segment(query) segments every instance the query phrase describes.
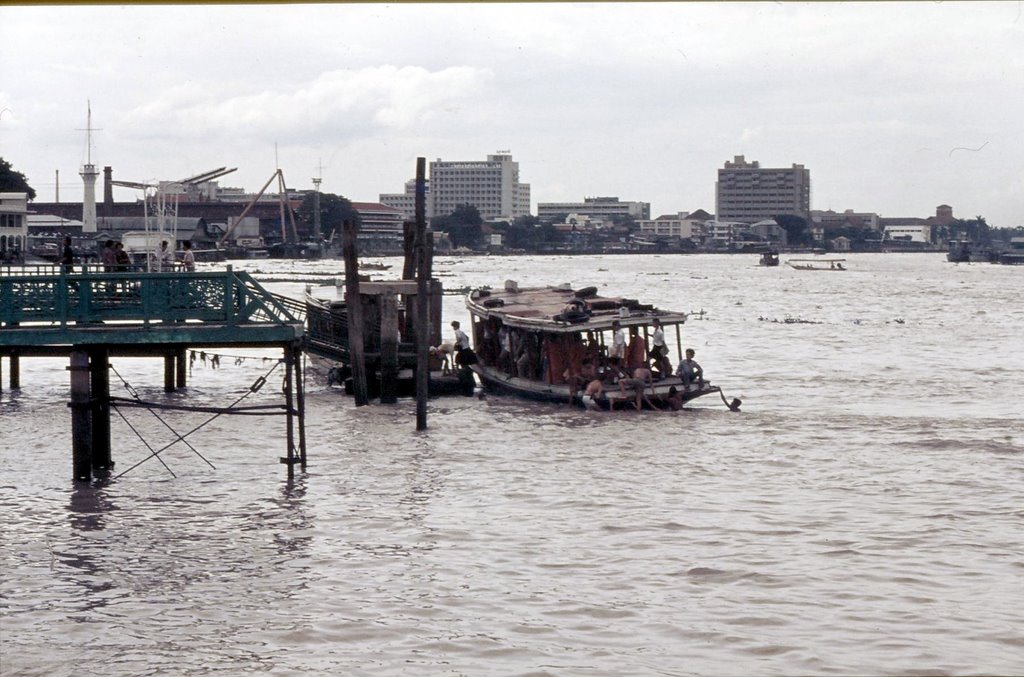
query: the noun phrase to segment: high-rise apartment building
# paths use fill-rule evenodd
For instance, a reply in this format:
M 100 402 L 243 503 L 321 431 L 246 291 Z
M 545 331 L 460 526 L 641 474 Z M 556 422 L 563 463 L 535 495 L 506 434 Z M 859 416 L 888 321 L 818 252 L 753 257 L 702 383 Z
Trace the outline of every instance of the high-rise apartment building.
M 810 171 L 799 164 L 793 164 L 791 168 L 761 168 L 758 161 L 747 162 L 742 154 L 719 169 L 716 185 L 716 218 L 720 221 L 736 221 L 751 223 L 781 215 L 795 215 L 807 219 L 810 211 Z
M 519 167 L 508 151 L 501 151 L 487 156 L 487 161 L 444 161 L 440 159 L 430 163 L 429 171 L 430 189 L 428 201 L 431 216 L 443 216 L 452 213 L 458 205 L 467 204 L 475 206 L 484 220 L 512 219 L 530 214 L 530 185 L 519 181 Z
M 415 201 L 416 179 L 411 179 L 405 183 L 405 189 L 404 193 L 379 194 L 379 199 L 380 203 L 399 209 L 402 213 L 403 219 L 407 221 L 415 221 Z M 431 211 L 430 190 L 430 184 L 429 180 L 424 180 L 425 196 L 425 202 L 424 207 L 425 217 L 429 219 L 433 216 Z
M 622 201 L 617 197 L 586 197 L 583 202 L 538 203 L 538 218 L 544 221 L 558 216 L 570 214 L 581 214 L 596 219 L 609 220 L 615 216 L 631 216 L 637 221 L 650 219 L 650 203 L 631 201 Z

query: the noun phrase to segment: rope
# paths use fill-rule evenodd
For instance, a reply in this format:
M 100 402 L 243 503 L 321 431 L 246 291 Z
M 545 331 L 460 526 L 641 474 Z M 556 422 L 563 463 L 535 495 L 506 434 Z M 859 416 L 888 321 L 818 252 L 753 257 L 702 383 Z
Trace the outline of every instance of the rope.
M 118 479 L 154 456 L 167 468 L 166 464 L 158 455 L 180 441 L 187 445 L 208 464 L 216 469 L 213 465 L 187 442 L 185 438 L 198 431 L 237 405 L 250 395 L 259 391 L 266 382 L 266 378 L 270 376 L 281 364 L 283 360 L 275 360 L 275 363 L 266 374 L 256 379 L 249 389 L 223 410 L 218 411 L 209 418 L 182 435 L 172 430 L 178 438 L 155 451 L 129 422 L 129 426 L 135 432 L 152 453 L 112 479 Z M 144 402 L 138 397 L 137 393 L 118 372 L 111 364 L 111 368 L 139 404 L 147 408 L 170 429 L 169 425 L 165 422 Z M 118 414 L 128 423 L 123 414 L 118 410 Z
M 731 402 L 726 399 L 723 391 L 719 387 L 718 391 L 723 402 L 727 407 L 731 411 L 736 412 L 740 412 L 740 408 L 741 401 L 735 397 Z
M 179 435 L 177 431 L 151 407 L 146 407 L 149 412 L 163 425 L 174 434 L 178 438 L 174 442 L 180 441 L 186 445 L 190 450 L 198 456 L 212 468 L 216 470 L 216 467 L 183 437 Z M 126 386 L 130 385 L 111 364 L 111 369 L 122 382 Z M 135 400 L 145 405 L 139 397 L 136 391 L 132 387 L 131 391 Z M 123 414 L 118 413 L 124 418 Z

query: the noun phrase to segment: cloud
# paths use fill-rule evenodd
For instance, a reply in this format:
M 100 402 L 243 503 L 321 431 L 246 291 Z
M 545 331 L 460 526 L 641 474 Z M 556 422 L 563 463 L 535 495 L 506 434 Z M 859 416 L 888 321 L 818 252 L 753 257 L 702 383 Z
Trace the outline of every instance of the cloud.
M 421 67 L 384 65 L 353 70 L 335 70 L 324 72 L 308 82 L 285 88 L 269 88 L 250 93 L 239 93 L 219 100 L 215 94 L 219 85 L 208 82 L 193 82 L 161 92 L 155 99 L 128 112 L 116 123 L 128 134 L 146 138 L 165 135 L 191 140 L 214 136 L 242 139 L 275 139 L 296 141 L 329 135 L 336 140 L 368 133 L 391 133 L 426 124 L 447 107 L 470 108 L 474 98 L 484 96 L 493 76 L 490 70 L 465 66 L 449 67 L 433 72 Z

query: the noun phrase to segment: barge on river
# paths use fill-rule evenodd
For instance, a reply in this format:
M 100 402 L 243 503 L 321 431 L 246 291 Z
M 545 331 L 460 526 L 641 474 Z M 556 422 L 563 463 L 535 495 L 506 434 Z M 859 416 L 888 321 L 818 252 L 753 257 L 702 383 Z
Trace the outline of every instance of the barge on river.
M 660 310 L 633 299 L 598 296 L 595 287 L 574 290 L 568 285 L 520 289 L 514 281 L 507 281 L 504 290 L 476 289 L 467 296 L 466 304 L 471 316 L 476 360 L 471 366 L 486 389 L 540 401 L 583 404 L 586 384 L 595 380 L 603 381 L 603 395 L 595 401 L 598 407 L 610 409 L 630 408 L 636 397 L 635 386 L 619 388 L 614 363 L 620 362 L 626 374 L 632 376 L 636 368 L 647 366 L 653 357 L 648 350 L 656 318 L 667 336 L 674 331 L 676 340 L 676 362 L 682 359 L 680 328 L 686 321 L 687 313 Z M 704 381 L 684 387 L 682 379 L 672 373 L 671 364 L 663 364 L 661 374 L 654 368 L 652 382 L 643 386 L 643 401 L 647 407 L 668 409 L 705 395 L 718 394 L 730 409 L 738 410 L 740 401 L 727 402 L 720 388 Z M 618 360 L 610 360 L 610 347 L 613 341 L 614 321 L 629 335 L 624 356 Z

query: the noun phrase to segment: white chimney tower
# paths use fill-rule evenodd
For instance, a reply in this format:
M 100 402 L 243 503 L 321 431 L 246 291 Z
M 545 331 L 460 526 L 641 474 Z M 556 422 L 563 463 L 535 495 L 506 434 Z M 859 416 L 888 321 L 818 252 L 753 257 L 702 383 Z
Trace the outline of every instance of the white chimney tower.
M 80 172 L 84 185 L 82 228 L 82 233 L 97 233 L 97 221 L 95 191 L 95 187 L 98 171 L 91 161 L 91 106 L 88 102 L 87 133 L 87 163 L 81 167 Z

